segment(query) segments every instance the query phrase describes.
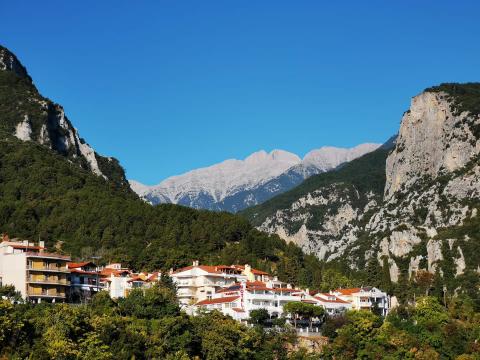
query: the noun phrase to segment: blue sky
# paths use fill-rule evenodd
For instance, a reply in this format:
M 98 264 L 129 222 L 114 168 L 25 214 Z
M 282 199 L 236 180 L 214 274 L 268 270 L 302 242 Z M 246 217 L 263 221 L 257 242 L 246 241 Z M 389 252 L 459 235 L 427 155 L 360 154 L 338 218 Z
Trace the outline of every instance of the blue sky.
M 100 153 L 119 158 L 129 177 L 152 185 L 169 176 L 231 158 L 243 158 L 257 150 L 284 149 L 302 155 L 323 145 L 350 146 L 369 141 L 382 142 L 397 131 L 402 114 L 409 106 L 410 98 L 428 86 L 444 82 L 480 81 L 480 2 L 476 1 L 295 1 L 268 0 L 256 1 L 59 1 L 12 1 L 2 7 L 0 42 L 15 52 L 26 66 L 42 94 L 63 105 L 69 117 L 85 139 Z

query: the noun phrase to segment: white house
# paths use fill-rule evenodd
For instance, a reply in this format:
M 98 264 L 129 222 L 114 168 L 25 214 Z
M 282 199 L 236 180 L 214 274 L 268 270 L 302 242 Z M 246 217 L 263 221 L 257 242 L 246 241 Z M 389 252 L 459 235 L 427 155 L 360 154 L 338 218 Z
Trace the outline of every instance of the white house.
M 170 275 L 177 288 L 177 295 L 179 302 L 182 307 L 186 308 L 203 300 L 207 300 L 212 299 L 218 290 L 232 285 L 239 282 L 245 282 L 250 278 L 255 278 L 255 276 L 265 276 L 266 273 L 253 269 L 249 265 L 242 266 L 234 265 L 230 266 L 222 265 L 213 266 L 205 265 L 200 265 L 198 261 L 194 261 L 192 265 L 175 271 L 172 271 Z
M 330 315 L 335 315 L 343 313 L 348 310 L 352 310 L 352 304 L 349 302 L 338 297 L 333 294 L 327 293 L 317 293 L 314 297 L 315 301 L 321 306 L 325 309 L 326 313 Z
M 380 315 L 385 316 L 387 315 L 390 307 L 390 298 L 386 293 L 374 287 L 370 287 L 366 287 L 345 289 L 340 289 L 330 292 L 330 294 L 334 295 L 340 299 L 351 303 L 353 310 L 360 310 L 364 309 L 369 310 L 378 309 Z

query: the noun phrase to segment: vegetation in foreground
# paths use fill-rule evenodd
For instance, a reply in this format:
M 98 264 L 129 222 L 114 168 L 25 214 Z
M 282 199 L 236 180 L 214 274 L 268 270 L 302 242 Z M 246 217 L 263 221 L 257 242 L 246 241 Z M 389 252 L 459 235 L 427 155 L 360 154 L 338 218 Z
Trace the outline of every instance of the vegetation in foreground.
M 112 301 L 106 292 L 98 293 L 90 304 L 78 306 L 63 304 L 13 304 L 7 300 L 0 300 L 0 357 L 15 359 L 178 359 L 296 359 L 299 354 L 287 350 L 294 343 L 295 337 L 291 332 L 265 332 L 258 326 L 249 328 L 218 312 L 206 313 L 192 318 L 179 310 L 173 289 L 169 286 L 159 285 L 146 290 L 133 290 L 127 298 Z
M 6 300 L 0 300 L 0 357 L 11 359 L 223 359 L 422 359 L 480 359 L 480 313 L 475 311 L 473 302 L 466 296 L 453 298 L 445 307 L 434 297 L 424 297 L 417 299 L 416 306 L 400 306 L 384 319 L 368 311 L 352 311 L 343 316 L 327 318 L 322 330 L 330 341 L 321 351 L 313 352 L 298 347 L 295 333 L 281 321 L 275 322 L 279 330 L 265 329 L 261 325 L 265 318 L 260 310 L 251 321 L 252 326 L 248 327 L 216 311 L 192 317 L 181 312 L 176 302 L 175 290 L 167 280 L 147 290 L 134 290 L 126 298 L 113 301 L 104 291 L 95 296 L 90 304 L 77 306 L 62 304 L 12 304 L 9 298 L 13 300 L 17 296 L 10 288 L 1 288 L 0 293 Z

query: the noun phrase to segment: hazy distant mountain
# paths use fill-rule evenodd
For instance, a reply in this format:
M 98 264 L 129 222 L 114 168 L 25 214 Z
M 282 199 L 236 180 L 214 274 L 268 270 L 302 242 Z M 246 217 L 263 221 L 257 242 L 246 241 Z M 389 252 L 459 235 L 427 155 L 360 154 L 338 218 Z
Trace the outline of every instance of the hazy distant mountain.
M 310 176 L 331 170 L 342 164 L 357 158 L 378 148 L 380 144 L 366 143 L 349 149 L 332 147 L 324 147 L 309 152 L 303 159 L 292 153 L 281 150 L 274 150 L 269 153 L 263 150 L 252 154 L 244 160 L 229 159 L 209 167 L 197 169 L 178 176 L 173 176 L 154 186 L 147 186 L 135 181 L 130 181 L 131 188 L 145 200 L 155 205 L 162 203 L 173 203 L 197 208 L 235 212 L 263 202 L 294 187 Z

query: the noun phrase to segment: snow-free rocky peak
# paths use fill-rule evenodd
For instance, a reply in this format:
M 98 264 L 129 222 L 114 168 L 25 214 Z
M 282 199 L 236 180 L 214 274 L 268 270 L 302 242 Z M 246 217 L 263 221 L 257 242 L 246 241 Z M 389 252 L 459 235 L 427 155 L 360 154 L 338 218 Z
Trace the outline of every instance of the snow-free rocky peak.
M 214 210 L 223 210 L 235 212 L 267 200 L 275 195 L 290 189 L 311 175 L 330 170 L 342 164 L 377 148 L 380 144 L 363 144 L 350 149 L 326 147 L 308 153 L 303 160 L 295 154 L 282 150 L 275 150 L 268 152 L 262 150 L 254 153 L 242 160 L 230 159 L 208 167 L 194 170 L 181 175 L 168 178 L 159 184 L 151 187 L 139 183 L 135 181 L 130 181 L 131 188 L 143 198 L 153 204 L 166 203 L 174 203 L 197 208 L 204 208 Z
M 20 62 L 15 55 L 6 48 L 0 45 L 0 71 L 10 71 L 14 73 L 21 78 L 27 79 L 27 81 L 31 82 L 31 79 L 26 69 Z

